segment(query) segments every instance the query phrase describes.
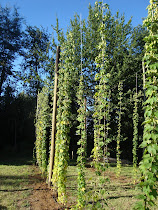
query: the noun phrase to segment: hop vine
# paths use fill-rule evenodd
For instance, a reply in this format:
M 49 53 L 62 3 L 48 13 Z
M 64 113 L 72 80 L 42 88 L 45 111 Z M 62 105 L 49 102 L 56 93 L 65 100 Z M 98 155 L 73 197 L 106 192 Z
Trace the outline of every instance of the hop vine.
M 36 140 L 35 144 L 36 150 L 36 156 L 37 162 L 42 173 L 45 177 L 47 175 L 48 155 L 48 150 L 49 138 L 47 137 L 48 133 L 48 129 L 50 126 L 50 116 L 49 97 L 49 91 L 48 87 L 43 87 L 42 91 L 38 94 L 37 101 L 36 120 L 35 126 L 36 128 Z
M 58 201 L 63 204 L 67 203 L 66 188 L 66 178 L 68 163 L 68 153 L 69 145 L 70 137 L 69 139 L 70 125 L 70 106 L 71 102 L 70 93 L 70 85 L 69 87 L 70 81 L 68 69 L 62 68 L 60 68 L 59 73 L 59 84 L 60 88 L 58 94 L 58 102 L 57 123 L 56 143 L 55 162 L 53 173 L 53 182 L 55 187 L 56 185 L 58 192 Z
M 145 53 L 144 57 L 146 70 L 146 86 L 145 84 L 146 92 L 146 100 L 144 104 L 145 113 L 144 114 L 145 119 L 144 122 L 144 128 L 143 141 L 141 146 L 144 150 L 143 159 L 141 162 L 139 167 L 142 174 L 141 181 L 140 185 L 142 190 L 142 194 L 140 197 L 142 200 L 137 204 L 137 208 L 139 207 L 145 209 L 149 209 L 149 206 L 155 205 L 155 201 L 158 195 L 156 183 L 158 180 L 157 170 L 158 166 L 158 108 L 158 46 L 158 16 L 158 0 L 150 0 L 150 4 L 148 7 L 148 17 L 144 22 L 144 26 L 146 26 L 150 34 L 145 38 Z
M 136 180 L 137 168 L 137 155 L 138 139 L 138 117 L 139 119 L 138 110 L 138 96 L 137 91 L 134 95 L 134 104 L 133 119 L 133 127 L 134 125 L 133 132 L 133 151 L 132 149 L 133 157 L 133 162 L 134 178 L 134 184 Z
M 84 100 L 84 90 L 83 75 L 81 75 L 80 80 L 78 94 L 77 93 L 78 99 L 78 103 L 80 107 L 79 106 L 78 112 L 78 116 L 77 120 L 79 121 L 78 132 L 78 136 L 79 134 L 80 138 L 77 144 L 79 145 L 78 151 L 77 152 L 78 156 L 77 160 L 78 166 L 78 205 L 80 208 L 84 207 L 85 203 L 85 192 L 86 188 L 85 175 L 84 171 L 85 169 L 85 158 L 86 150 L 85 152 L 86 146 L 86 135 L 85 124 L 86 112 Z
M 94 122 L 94 142 L 93 155 L 94 165 L 96 170 L 96 174 L 99 175 L 99 182 L 99 186 L 103 186 L 106 182 L 106 180 L 104 176 L 105 166 L 105 155 L 108 156 L 107 151 L 107 147 L 108 141 L 109 121 L 109 117 L 107 117 L 109 112 L 110 104 L 110 90 L 109 81 L 110 75 L 108 72 L 108 57 L 106 53 L 106 45 L 105 28 L 104 19 L 106 19 L 106 15 L 104 15 L 104 9 L 108 7 L 107 6 L 100 3 L 97 7 L 100 7 L 102 11 L 102 21 L 98 30 L 100 34 L 101 40 L 98 46 L 98 49 L 99 53 L 95 60 L 96 64 L 96 66 L 99 72 L 95 74 L 96 87 L 95 85 L 94 104 L 94 112 L 93 116 Z M 103 203 L 98 202 L 99 197 L 98 196 L 96 188 L 95 190 L 95 195 L 97 202 L 96 201 L 96 206 L 102 207 Z M 100 189 L 100 192 L 102 196 L 102 199 L 105 200 L 104 194 L 105 195 L 106 190 Z M 101 177 L 100 176 L 103 175 L 103 178 Z
M 58 105 L 57 114 L 57 126 L 56 141 L 55 156 L 55 160 L 52 181 L 55 189 L 57 190 L 58 194 L 58 201 L 63 204 L 67 204 L 66 183 L 67 170 L 69 157 L 70 132 L 71 124 L 71 120 L 72 112 L 71 114 L 72 99 L 71 92 L 72 88 L 74 88 L 72 84 L 76 78 L 77 72 L 76 74 L 76 69 L 74 64 L 75 54 L 75 42 L 73 39 L 73 34 L 71 31 L 67 33 L 67 40 L 61 43 L 61 50 L 62 48 L 61 55 L 60 54 L 61 60 L 59 70 L 58 84 L 59 88 L 58 95 L 58 100 L 57 107 Z
M 118 124 L 117 139 L 116 153 L 117 161 L 117 174 L 119 177 L 121 170 L 121 161 L 120 157 L 121 153 L 120 147 L 121 135 L 121 121 L 122 111 L 122 107 L 123 91 L 123 82 L 121 81 L 119 81 L 118 88 L 119 95 L 118 110 L 117 112 L 118 116 Z

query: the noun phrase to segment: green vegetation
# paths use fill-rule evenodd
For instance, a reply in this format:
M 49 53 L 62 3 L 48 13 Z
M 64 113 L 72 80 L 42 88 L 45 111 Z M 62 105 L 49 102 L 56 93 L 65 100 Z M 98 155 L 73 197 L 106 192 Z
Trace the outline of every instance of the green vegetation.
M 123 204 L 125 209 L 132 208 L 148 210 L 150 206 L 155 205 L 157 197 L 158 139 L 158 35 L 158 0 L 151 0 L 148 9 L 148 16 L 143 26 L 132 27 L 132 19 L 126 21 L 124 15 L 112 14 L 108 5 L 102 2 L 96 1 L 94 6 L 89 5 L 89 12 L 87 20 L 82 20 L 77 14 L 70 22 L 66 34 L 60 29 L 58 20 L 54 29 L 57 34 L 57 40 L 52 41 L 46 31 L 35 27 L 27 26 L 25 32 L 21 32 L 21 20 L 16 9 L 12 12 L 7 8 L 0 10 L 1 29 L 4 33 L 0 34 L 1 39 L 0 46 L 0 117 L 0 126 L 2 130 L 0 136 L 2 148 L 8 151 L 23 151 L 23 142 L 33 145 L 34 139 L 34 127 L 36 135 L 35 147 L 36 161 L 44 177 L 48 176 L 48 167 L 50 155 L 51 113 L 52 109 L 55 64 L 54 66 L 56 42 L 60 45 L 60 53 L 57 88 L 57 100 L 56 107 L 57 117 L 53 121 L 55 133 L 55 153 L 53 170 L 50 170 L 49 183 L 58 195 L 57 199 L 60 204 L 66 207 L 71 199 L 67 199 L 67 195 L 71 198 L 74 208 L 98 209 L 121 208 Z M 12 168 L 13 177 L 17 177 L 16 183 L 11 176 L 11 186 L 21 188 L 20 176 L 27 177 L 30 169 L 23 165 L 24 173 L 21 168 Z M 16 96 L 13 86 L 6 80 L 10 76 L 21 79 L 25 91 Z M 16 53 L 22 56 L 21 69 L 13 73 L 12 68 Z M 2 185 L 4 189 L 7 185 L 6 174 L 7 167 L 2 166 Z M 122 159 L 127 159 L 133 162 L 133 167 L 122 167 Z M 77 161 L 77 167 L 68 166 L 70 156 Z M 112 167 L 108 164 L 108 159 L 112 157 L 116 162 L 116 166 Z M 92 160 L 93 167 L 85 168 L 87 160 Z M 12 44 L 12 31 L 17 34 Z M 141 199 L 135 207 L 136 195 Z M 135 189 L 137 180 L 141 189 Z M 5 26 L 10 20 L 11 29 L 7 24 L 7 32 Z M 142 72 L 142 61 L 144 65 L 144 76 Z M 36 117 L 35 128 L 32 122 Z M 13 205 L 13 198 L 11 203 L 5 205 Z M 27 137 L 30 130 L 32 135 Z M 139 168 L 136 167 L 140 160 Z M 16 169 L 19 174 L 15 174 Z M 142 106 L 144 100 L 144 108 Z
M 123 112 L 122 111 L 122 107 L 123 91 L 123 85 L 122 81 L 119 81 L 118 88 L 119 96 L 118 101 L 119 99 L 118 106 L 118 112 L 117 110 L 118 118 L 118 126 L 117 141 L 116 153 L 117 157 L 117 164 L 118 174 L 117 172 L 118 176 L 119 176 L 121 169 L 121 162 L 120 157 L 121 151 L 120 147 L 121 135 L 121 117 Z
M 28 174 L 29 176 L 32 172 L 29 166 L 25 165 L 18 166 L 14 166 L 0 165 L 0 187 L 1 185 L 0 194 L 0 208 L 2 209 L 5 207 L 10 210 L 17 209 L 20 202 L 20 207 L 29 207 L 29 202 L 28 204 L 27 198 L 31 191 L 32 191 L 31 187 L 29 190 L 28 187 L 29 180 Z
M 138 112 L 138 96 L 137 92 L 136 92 L 133 97 L 134 101 L 133 119 L 133 127 L 134 125 L 133 134 L 133 151 L 132 149 L 133 157 L 133 170 L 135 178 L 135 179 L 134 183 L 136 181 L 137 167 L 137 161 L 138 163 L 137 159 L 138 161 L 137 155 L 138 139 L 138 123 L 139 119 Z
M 30 184 L 30 180 L 29 176 L 33 176 L 34 174 L 34 166 L 30 165 L 32 164 L 32 160 L 28 158 L 28 154 L 25 153 L 26 157 L 23 155 L 20 156 L 14 153 L 10 153 L 10 157 L 1 154 L 0 169 L 0 209 L 7 209 L 11 210 L 22 209 L 30 209 L 30 205 L 28 199 L 28 197 L 31 193 L 33 189 L 31 185 Z M 30 153 L 29 156 L 30 158 Z
M 85 162 L 86 144 L 86 132 L 85 123 L 86 113 L 86 109 L 84 101 L 84 86 L 83 75 L 81 75 L 79 86 L 78 95 L 78 102 L 80 106 L 78 110 L 78 120 L 80 124 L 79 123 L 78 130 L 78 134 L 80 137 L 80 138 L 77 144 L 79 145 L 78 151 L 77 152 L 78 156 L 77 161 L 78 165 L 78 207 L 82 208 L 85 204 L 85 192 L 86 188 L 85 179 L 85 171 L 84 173 L 85 166 Z
M 51 120 L 49 102 L 49 91 L 48 87 L 43 87 L 41 92 L 38 94 L 37 99 L 36 119 L 36 124 L 35 122 L 36 130 L 36 140 L 35 144 L 36 150 L 36 156 L 37 162 L 43 175 L 43 176 L 47 176 L 47 169 L 48 161 L 47 154 L 49 151 L 49 143 L 48 139 L 49 135 L 49 129 Z
M 149 31 L 149 36 L 145 37 L 145 53 L 144 57 L 146 70 L 146 86 L 145 84 L 146 92 L 146 100 L 144 103 L 145 114 L 144 115 L 145 118 L 144 123 L 144 128 L 143 141 L 141 146 L 144 150 L 142 162 L 141 160 L 140 164 L 140 170 L 142 175 L 141 180 L 140 186 L 142 190 L 142 194 L 140 197 L 141 200 L 137 205 L 138 208 L 148 209 L 155 204 L 155 200 L 157 199 L 158 195 L 157 189 L 158 173 L 157 171 L 158 167 L 158 46 L 158 5 L 158 0 L 151 0 L 148 9 L 148 16 L 146 20 L 145 19 L 144 24 Z
M 117 173 L 117 168 L 115 163 L 115 166 L 110 164 L 112 166 L 109 166 L 104 174 L 106 181 L 104 184 L 104 188 L 106 192 L 105 194 L 104 192 L 104 200 L 103 198 L 102 191 L 100 191 L 100 183 L 100 177 L 98 180 L 98 175 L 96 175 L 94 168 L 86 168 L 85 170 L 86 186 L 85 199 L 86 197 L 85 204 L 85 209 L 98 209 L 97 205 L 96 205 L 98 200 L 101 205 L 102 203 L 102 209 L 112 209 L 117 207 L 117 209 L 133 209 L 138 199 L 137 197 L 141 194 L 141 191 L 134 182 L 133 171 L 133 167 L 131 166 L 126 165 L 126 166 L 123 165 L 121 169 L 120 175 L 118 178 Z M 69 197 L 69 201 L 68 204 L 74 206 L 74 210 L 75 209 L 75 205 L 77 202 L 77 170 L 76 166 L 70 166 L 68 167 L 67 180 L 67 192 Z M 140 177 L 140 173 L 137 173 L 137 179 L 138 181 Z M 156 210 L 156 208 L 151 206 L 151 210 Z M 96 191 L 100 193 L 97 193 L 97 200 L 96 197 Z
M 82 30 L 81 19 L 80 21 L 81 39 L 81 72 L 77 96 L 77 101 L 79 105 L 77 119 L 79 123 L 79 125 L 77 128 L 77 133 L 79 136 L 80 137 L 77 143 L 79 146 L 78 150 L 77 151 L 78 156 L 77 158 L 78 176 L 78 205 L 77 203 L 78 208 L 83 208 L 85 205 L 85 193 L 86 187 L 85 178 L 85 174 L 84 169 L 85 171 L 86 152 L 87 139 L 86 128 L 86 106 L 84 86 L 84 79 L 82 69 Z
M 72 21 L 70 21 L 70 26 L 65 37 L 59 30 L 58 20 L 56 29 L 61 49 L 61 53 L 58 85 L 57 120 L 56 124 L 57 132 L 56 137 L 55 162 L 52 182 L 58 193 L 58 201 L 66 206 L 67 201 L 66 182 L 66 178 L 68 163 L 69 146 L 71 146 L 71 141 L 77 141 L 79 146 L 76 153 L 78 162 L 78 207 L 81 208 L 87 205 L 84 199 L 86 182 L 84 170 L 84 161 L 86 153 L 86 134 L 85 129 L 87 126 L 85 120 L 86 116 L 84 104 L 84 98 L 88 98 L 88 107 L 91 111 L 91 119 L 94 124 L 91 133 L 94 143 L 93 154 L 94 164 L 98 177 L 93 187 L 94 192 L 91 195 L 96 208 L 101 208 L 105 204 L 99 202 L 100 199 L 105 200 L 106 191 L 104 188 L 105 184 L 108 180 L 105 175 L 105 155 L 108 162 L 108 156 L 115 152 L 115 156 L 117 159 L 117 175 L 119 176 L 121 172 L 121 157 L 128 143 L 129 152 L 133 158 L 134 171 L 137 171 L 137 155 L 138 133 L 141 140 L 143 132 L 138 132 L 138 111 L 141 107 L 138 107 L 137 96 L 135 98 L 135 105 L 131 107 L 131 96 L 135 91 L 135 73 L 140 72 L 139 68 L 143 57 L 143 47 L 141 50 L 142 55 L 136 63 L 136 66 L 131 63 L 135 63 L 137 55 L 137 38 L 138 29 L 135 28 L 134 33 L 131 30 L 131 19 L 125 24 L 125 18 L 117 13 L 116 16 L 112 16 L 108 6 L 96 0 L 95 7 L 89 7 L 89 14 L 88 21 L 82 21 L 83 23 L 81 34 L 77 33 L 80 29 L 80 23 L 79 16 L 76 15 Z M 142 92 L 142 83 L 140 79 L 141 74 L 138 74 L 139 91 Z M 95 42 L 92 44 L 89 43 L 89 38 L 92 34 L 91 41 L 95 36 Z M 152 196 L 156 197 L 155 187 L 154 191 L 151 186 L 150 190 L 155 192 Z M 113 151 L 108 153 L 108 146 Z M 87 57 L 91 57 L 91 61 L 87 61 Z M 144 100 L 140 93 L 140 101 Z M 132 135 L 127 134 L 129 128 Z M 132 81 L 127 75 L 127 73 L 132 77 Z M 141 41 L 139 45 L 143 45 L 141 36 Z M 142 116 L 140 123 L 144 120 Z M 127 150 L 125 155 L 129 156 Z M 113 35 L 112 39 L 108 34 Z M 146 34 L 142 29 L 142 34 Z M 134 173 L 135 180 L 137 174 Z M 91 51 L 90 55 L 86 54 Z M 78 140 L 78 135 L 81 138 Z M 71 133 L 73 130 L 73 136 Z
M 86 183 L 85 198 L 84 204 L 86 209 L 97 209 L 97 200 L 102 205 L 102 209 L 109 209 L 116 208 L 125 210 L 126 209 L 132 209 L 134 206 L 136 201 L 138 201 L 138 196 L 141 195 L 141 191 L 134 182 L 133 171 L 133 166 L 123 165 L 122 166 L 119 178 L 117 175 L 117 169 L 116 164 L 109 164 L 109 166 L 103 174 L 99 178 L 95 171 L 94 167 L 89 167 L 91 163 L 87 163 L 84 170 Z M 17 209 L 30 209 L 30 200 L 28 199 L 31 195 L 33 191 L 33 184 L 41 182 L 41 178 L 39 181 L 35 176 L 32 180 L 32 177 L 37 174 L 37 170 L 32 164 L 32 160 L 27 158 L 23 155 L 17 156 L 14 154 L 8 158 L 1 156 L 0 169 L 0 208 L 12 210 Z M 70 207 L 76 209 L 76 205 L 78 202 L 78 185 L 77 187 L 78 171 L 76 163 L 70 161 L 67 172 L 67 182 L 66 187 L 67 191 L 68 201 L 65 207 Z M 100 186 L 100 179 L 106 179 L 106 181 L 104 184 L 104 189 L 105 191 L 103 196 Z M 140 171 L 137 175 L 137 183 L 141 175 Z M 151 207 L 150 210 L 156 210 L 156 207 Z M 158 204 L 158 201 L 155 202 Z

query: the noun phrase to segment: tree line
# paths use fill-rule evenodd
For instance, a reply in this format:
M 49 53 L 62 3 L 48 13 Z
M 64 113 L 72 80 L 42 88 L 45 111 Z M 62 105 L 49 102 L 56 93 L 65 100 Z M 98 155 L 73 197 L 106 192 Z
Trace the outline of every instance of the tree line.
M 29 139 L 32 143 L 35 139 L 34 130 L 34 123 L 36 104 L 36 99 L 38 91 L 40 91 L 46 82 L 46 80 L 52 80 L 53 76 L 53 70 L 52 66 L 54 62 L 52 55 L 53 51 L 52 44 L 50 44 L 50 36 L 44 28 L 39 28 L 35 26 L 30 26 L 25 24 L 25 20 L 20 15 L 19 10 L 15 7 L 11 8 L 7 7 L 3 8 L 0 4 L 0 114 L 1 118 L 0 122 L 2 131 L 1 134 L 1 148 L 8 147 L 15 148 L 19 146 L 24 139 Z
M 122 113 L 121 126 L 122 132 L 120 137 L 122 150 L 121 157 L 132 160 L 132 154 L 133 124 L 132 120 L 133 110 L 133 96 L 136 86 L 136 72 L 138 73 L 137 82 L 137 87 L 139 100 L 138 105 L 139 119 L 138 140 L 141 141 L 142 137 L 142 133 L 143 111 L 141 107 L 143 99 L 142 66 L 142 61 L 144 45 L 144 38 L 148 33 L 146 29 L 140 25 L 136 27 L 132 27 L 132 18 L 126 23 L 124 15 L 120 15 L 118 11 L 114 16 L 108 7 L 102 12 L 101 4 L 96 3 L 94 7 L 89 6 L 89 15 L 87 20 L 82 20 L 82 61 L 84 93 L 87 109 L 86 113 L 87 139 L 88 148 L 87 155 L 89 156 L 93 147 L 94 141 L 93 142 L 94 123 L 93 119 L 94 99 L 95 88 L 98 84 L 97 78 L 101 63 L 106 61 L 106 72 L 111 76 L 107 79 L 110 92 L 110 105 L 109 110 L 110 120 L 110 124 L 108 132 L 109 138 L 109 144 L 108 149 L 111 155 L 115 156 L 117 133 L 117 118 L 119 94 L 118 85 L 121 80 L 123 87 Z M 49 92 L 49 105 L 51 111 L 51 96 L 53 88 L 54 69 L 56 42 L 60 43 L 63 56 L 60 63 L 61 66 L 71 63 L 71 70 L 69 78 L 71 86 L 71 91 L 70 96 L 72 99 L 70 104 L 72 112 L 71 117 L 70 140 L 70 154 L 74 153 L 76 157 L 78 136 L 76 133 L 76 128 L 78 124 L 77 115 L 78 106 L 77 99 L 77 95 L 79 83 L 81 59 L 81 40 L 80 19 L 79 15 L 75 15 L 70 24 L 66 34 L 60 29 L 58 19 L 54 29 L 57 35 L 57 40 L 49 35 L 45 29 L 26 25 L 24 27 L 23 19 L 16 8 L 13 9 L 1 7 L 0 13 L 1 21 L 1 63 L 0 67 L 1 71 L 0 77 L 1 81 L 0 85 L 1 97 L 1 114 L 9 105 L 9 111 L 13 103 L 24 94 L 24 98 L 31 97 L 36 105 L 37 96 L 44 86 L 48 86 Z M 98 56 L 103 44 L 106 45 L 103 58 Z M 23 89 L 24 93 L 16 94 L 18 87 Z M 20 66 L 18 68 L 14 63 L 18 57 Z M 105 43 L 101 43 L 103 37 Z

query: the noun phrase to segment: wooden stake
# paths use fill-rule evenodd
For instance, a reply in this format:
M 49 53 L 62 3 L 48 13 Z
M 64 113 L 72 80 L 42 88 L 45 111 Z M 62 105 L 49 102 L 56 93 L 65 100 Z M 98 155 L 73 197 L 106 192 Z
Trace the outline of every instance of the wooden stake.
M 138 89 L 137 80 L 137 71 L 136 73 L 136 95 L 138 93 Z
M 86 159 L 87 155 L 87 120 L 86 115 L 87 105 L 87 101 L 86 97 L 84 97 L 84 101 L 85 113 L 84 125 L 84 129 L 86 134 L 86 140 L 85 149 L 84 147 L 85 154 L 84 155 Z
M 144 102 L 146 100 L 145 91 L 145 72 L 144 59 L 142 62 L 143 76 L 143 86 L 144 98 Z
M 51 143 L 50 160 L 50 166 L 49 171 L 48 184 L 49 188 L 51 185 L 51 181 L 52 173 L 54 165 L 55 148 L 55 142 L 56 126 L 56 120 L 57 104 L 57 85 L 58 77 L 58 73 L 59 65 L 58 67 L 60 55 L 60 48 L 61 47 L 57 46 L 56 59 L 55 75 L 54 88 L 54 96 L 53 105 L 52 122 L 52 126 Z

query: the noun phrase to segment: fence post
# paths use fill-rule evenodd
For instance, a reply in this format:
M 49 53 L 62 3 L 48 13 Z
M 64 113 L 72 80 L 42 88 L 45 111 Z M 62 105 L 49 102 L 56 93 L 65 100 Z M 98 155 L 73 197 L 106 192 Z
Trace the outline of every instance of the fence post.
M 50 160 L 50 166 L 49 171 L 48 184 L 49 188 L 51 185 L 51 181 L 52 173 L 54 165 L 55 148 L 55 142 L 56 126 L 56 120 L 57 104 L 57 90 L 58 74 L 59 65 L 60 51 L 60 46 L 57 46 L 56 57 L 55 75 L 54 86 L 54 94 L 53 105 L 52 122 L 52 128 L 51 139 L 51 143 Z

